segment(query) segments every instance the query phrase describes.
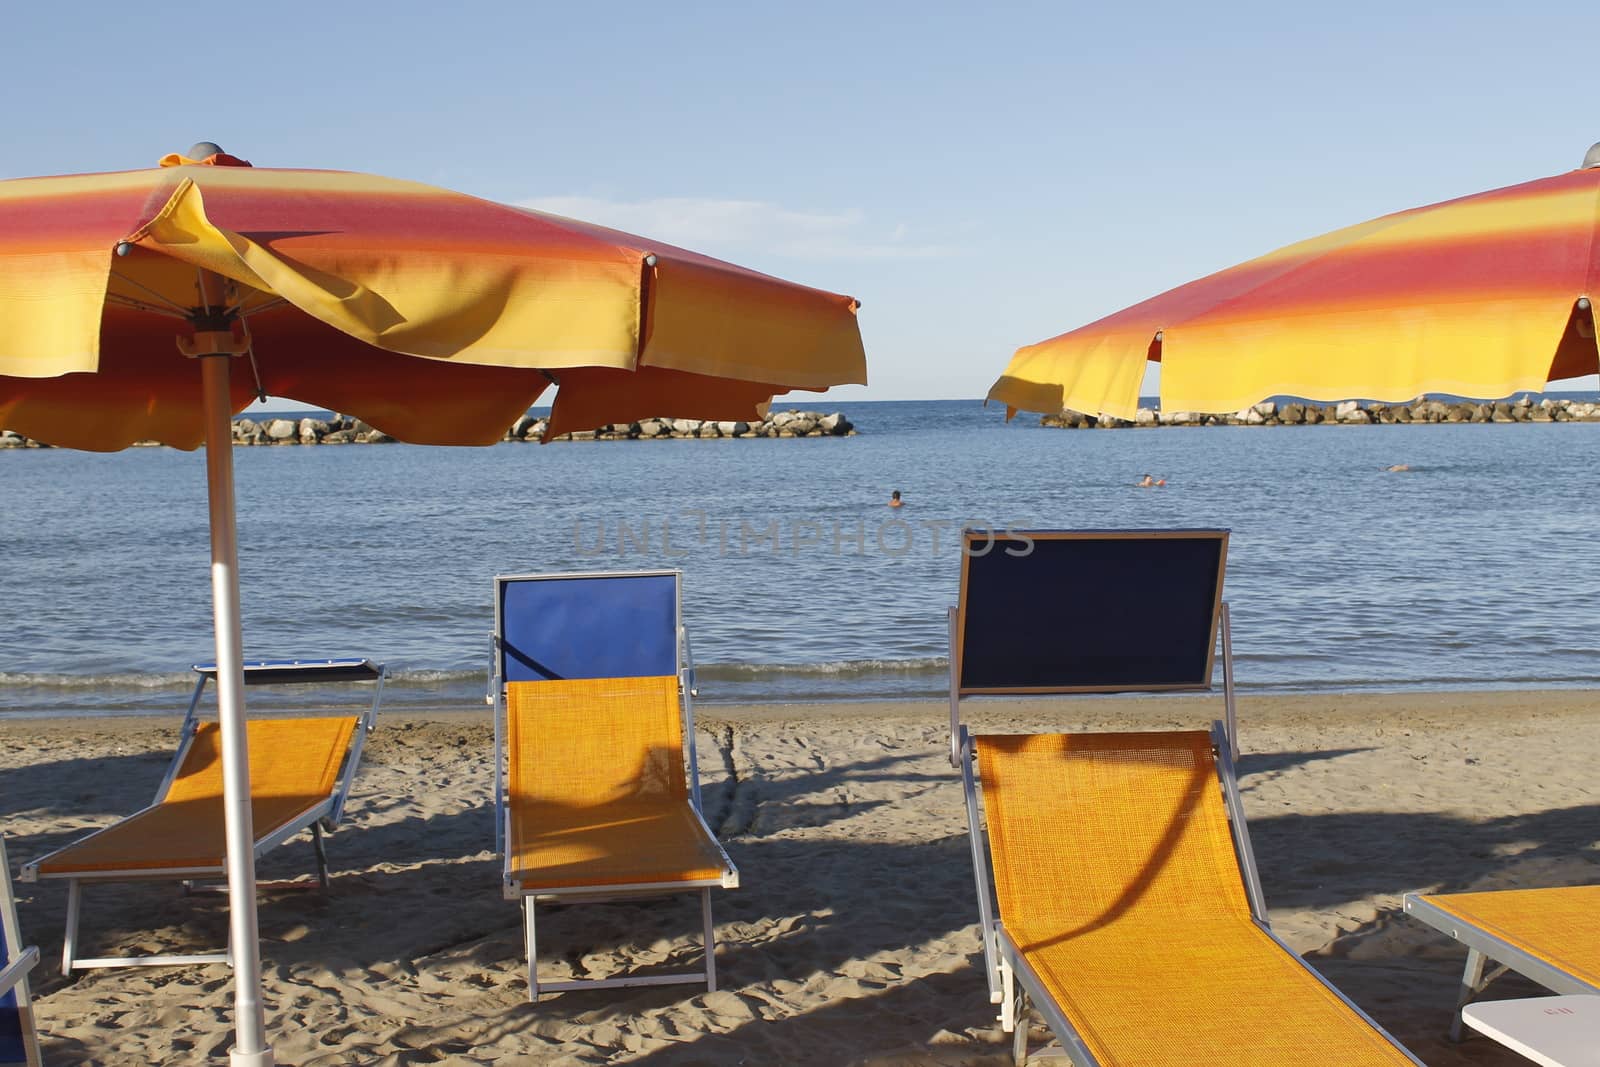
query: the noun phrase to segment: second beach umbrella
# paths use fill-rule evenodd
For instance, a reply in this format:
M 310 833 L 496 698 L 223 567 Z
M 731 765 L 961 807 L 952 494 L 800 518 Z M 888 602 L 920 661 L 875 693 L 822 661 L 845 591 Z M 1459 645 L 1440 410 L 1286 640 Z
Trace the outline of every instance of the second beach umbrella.
M 754 418 L 775 393 L 865 381 L 865 362 L 852 298 L 803 287 L 644 238 L 411 183 L 346 172 L 255 168 L 206 142 L 152 170 L 0 181 L 0 426 L 54 445 L 108 452 L 151 438 L 186 449 L 206 444 L 211 528 L 211 571 L 223 752 L 231 943 L 235 973 L 235 1067 L 272 1065 L 261 996 L 245 719 L 230 417 L 259 395 L 283 396 L 351 414 L 401 440 L 437 444 L 490 444 L 552 384 L 558 387 L 549 433 L 659 414 L 732 420 Z
M 1292 245 L 1176 288 L 1072 331 L 1018 350 L 987 396 L 1009 409 L 1055 413 L 1066 409 L 1132 420 L 1148 360 L 1161 363 L 1160 398 L 1165 411 L 1228 412 L 1278 394 L 1316 400 L 1366 399 L 1402 402 L 1429 391 L 1492 399 L 1597 371 L 1593 300 L 1600 281 L 1600 145 L 1594 146 L 1578 170 L 1378 218 Z

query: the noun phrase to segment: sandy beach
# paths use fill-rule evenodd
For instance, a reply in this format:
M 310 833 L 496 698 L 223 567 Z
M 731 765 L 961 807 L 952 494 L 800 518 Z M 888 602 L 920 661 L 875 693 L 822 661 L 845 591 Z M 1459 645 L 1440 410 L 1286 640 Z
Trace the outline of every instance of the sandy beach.
M 700 750 L 707 814 L 741 871 L 743 887 L 716 896 L 722 989 L 712 995 L 687 987 L 567 993 L 528 1004 L 517 906 L 500 898 L 492 828 L 492 728 L 486 711 L 380 718 L 342 828 L 331 838 L 332 892 L 264 892 L 261 913 L 269 1020 L 280 1063 L 300 1065 L 447 1063 L 969 1065 L 1009 1063 L 977 965 L 974 894 L 959 781 L 949 766 L 943 703 L 699 708 Z M 1600 693 L 1561 692 L 1256 696 L 1240 701 L 1243 794 L 1274 927 L 1294 948 L 1431 1066 L 1523 1064 L 1523 1060 L 1479 1037 L 1455 1047 L 1444 1036 L 1464 951 L 1398 912 L 1401 893 L 1600 881 L 1600 810 L 1593 773 L 1600 750 Z M 42 949 L 37 1011 L 47 1063 L 111 1064 L 214 1062 L 229 1046 L 229 973 L 221 966 L 126 970 L 58 977 L 65 889 L 19 884 L 24 935 Z M 176 719 L 14 720 L 0 724 L 0 824 L 16 865 L 149 802 L 170 754 Z M 688 898 L 541 911 L 543 974 L 589 973 L 689 962 L 697 950 L 697 909 Z M 92 952 L 211 951 L 225 940 L 222 897 L 182 895 L 171 883 L 91 888 L 82 932 Z M 979 726 L 1000 730 L 1199 727 L 1220 713 L 1220 699 L 1093 699 L 968 704 Z M 300 875 L 311 868 L 311 845 L 297 840 L 266 858 L 263 877 Z M 1539 991 L 1513 975 L 1495 986 L 1498 997 Z

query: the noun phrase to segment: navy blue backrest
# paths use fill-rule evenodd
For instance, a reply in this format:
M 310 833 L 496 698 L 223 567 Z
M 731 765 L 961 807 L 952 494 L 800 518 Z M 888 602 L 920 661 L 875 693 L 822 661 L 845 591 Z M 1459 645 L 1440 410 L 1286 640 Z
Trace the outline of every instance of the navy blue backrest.
M 21 1015 L 18 1009 L 14 990 L 0 997 L 0 1067 L 12 1067 L 12 1065 L 25 1065 L 27 1061 L 23 1035 Z
M 659 676 L 674 675 L 678 669 L 678 574 L 667 573 L 497 578 L 497 612 L 501 675 L 503 681 Z
M 383 666 L 365 658 L 345 658 L 341 659 L 291 660 L 267 660 L 243 661 L 243 680 L 245 685 L 274 685 L 348 681 L 374 681 L 382 674 Z M 196 672 L 214 680 L 217 671 L 215 663 L 200 663 L 191 667 Z
M 22 1022 L 14 989 L 0 997 L 0 1067 L 12 1067 L 12 1065 L 25 1065 L 27 1060 L 22 1029 Z
M 959 607 L 960 690 L 965 693 L 1104 691 L 1210 688 L 1225 562 L 1227 530 L 1152 530 L 1148 531 L 1026 531 L 1005 535 L 969 531 L 965 536 Z
M 22 1021 L 18 1007 L 16 994 L 13 989 L 0 997 L 0 1067 L 25 1064 L 27 1059 L 22 1030 Z M 10 962 L 14 953 L 19 952 L 23 946 L 15 943 L 15 934 L 7 929 L 8 923 L 0 920 L 0 966 Z M 5 870 L 0 876 L 9 879 L 9 870 Z

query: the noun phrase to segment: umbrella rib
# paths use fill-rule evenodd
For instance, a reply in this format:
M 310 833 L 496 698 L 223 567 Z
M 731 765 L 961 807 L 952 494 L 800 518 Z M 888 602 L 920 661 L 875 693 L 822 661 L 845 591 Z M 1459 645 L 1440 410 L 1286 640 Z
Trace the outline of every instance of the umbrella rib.
M 110 274 L 114 278 L 149 295 L 170 311 L 178 313 L 180 317 L 188 318 L 189 309 L 165 296 L 158 291 L 146 286 L 130 277 L 113 269 Z M 130 299 L 119 297 L 115 294 L 108 293 L 107 299 Z
M 281 297 L 274 297 L 253 307 L 246 307 L 242 300 L 236 309 L 241 318 L 244 318 L 283 306 L 287 305 L 288 301 Z
M 108 303 L 183 321 L 187 321 L 188 317 L 186 312 L 181 313 L 167 308 L 148 303 L 130 297 L 108 293 L 106 299 Z
M 204 270 L 196 267 L 196 286 L 200 301 L 202 310 L 208 317 L 211 313 L 211 307 L 207 296 Z M 223 302 L 224 306 L 226 302 L 225 296 Z
M 250 330 L 248 318 L 241 313 L 240 317 L 246 354 L 249 360 L 255 384 L 256 395 L 259 401 L 266 402 L 267 394 L 262 383 L 259 368 L 253 346 L 253 337 Z

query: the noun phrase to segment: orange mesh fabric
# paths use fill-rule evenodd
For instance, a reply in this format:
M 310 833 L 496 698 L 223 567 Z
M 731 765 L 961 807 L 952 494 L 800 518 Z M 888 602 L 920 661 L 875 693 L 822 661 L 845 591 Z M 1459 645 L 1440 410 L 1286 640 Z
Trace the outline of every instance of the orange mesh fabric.
M 721 879 L 727 868 L 713 840 L 702 827 L 689 802 L 682 749 L 682 723 L 675 676 L 514 682 L 507 687 L 511 875 L 527 890 L 688 882 Z
M 151 808 L 127 818 L 65 849 L 39 866 L 42 874 L 57 874 L 222 867 L 225 851 L 220 728 L 212 722 L 199 726 L 180 770 L 164 798 Z M 328 798 L 334 791 L 339 771 L 358 720 L 352 717 L 323 718 L 255 720 L 248 723 L 253 826 L 258 841 Z
M 1006 928 L 1068 1019 L 1102 1064 L 1135 1067 L 1274 1067 L 1299 1062 L 1336 1063 L 1344 1067 L 1413 1063 L 1255 925 L 1238 868 L 1208 735 L 1202 732 L 1062 735 L 991 735 L 976 738 L 1000 914 Z
M 1600 885 L 1540 888 L 1424 896 L 1422 899 L 1470 926 L 1474 926 L 1599 989 L 1600 983 Z

